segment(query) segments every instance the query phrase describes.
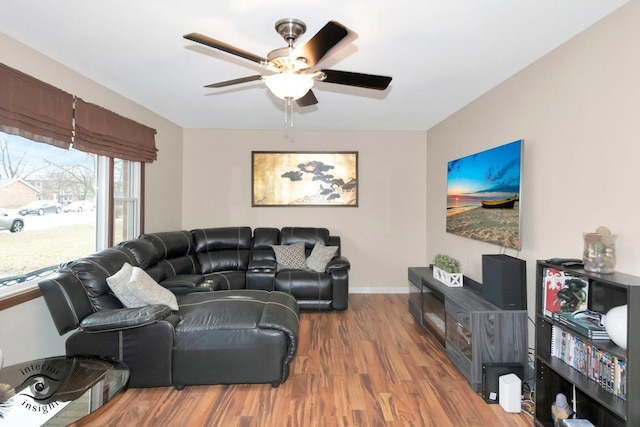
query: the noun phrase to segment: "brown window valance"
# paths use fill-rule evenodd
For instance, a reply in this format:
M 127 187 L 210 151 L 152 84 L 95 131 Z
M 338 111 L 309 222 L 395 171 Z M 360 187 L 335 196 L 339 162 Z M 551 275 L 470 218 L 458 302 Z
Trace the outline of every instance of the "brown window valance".
M 73 95 L 72 95 L 5 65 L 0 63 L 0 130 L 8 134 L 18 135 L 38 142 L 42 142 L 62 148 L 68 149 L 72 141 Z
M 5 133 L 19 135 L 26 138 L 68 149 L 73 142 L 73 147 L 79 150 L 109 157 L 142 162 L 152 162 L 158 158 L 155 143 L 156 130 L 119 115 L 94 104 L 88 103 L 76 97 L 74 110 L 74 96 L 14 69 L 0 63 L 0 129 Z
M 119 115 L 94 104 L 88 103 L 76 97 L 75 112 L 75 129 L 74 148 L 83 151 L 120 159 L 144 162 L 152 162 L 157 159 L 157 150 L 155 146 L 155 130 Z

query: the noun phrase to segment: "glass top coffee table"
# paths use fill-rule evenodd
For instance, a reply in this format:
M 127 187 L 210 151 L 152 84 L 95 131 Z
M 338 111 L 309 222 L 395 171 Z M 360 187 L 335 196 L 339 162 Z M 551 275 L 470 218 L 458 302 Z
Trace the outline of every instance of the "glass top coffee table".
M 60 356 L 40 359 L 4 367 L 0 371 L 0 426 L 65 426 L 78 421 L 97 411 L 125 390 L 129 379 L 129 369 L 121 362 L 90 357 L 70 356 Z

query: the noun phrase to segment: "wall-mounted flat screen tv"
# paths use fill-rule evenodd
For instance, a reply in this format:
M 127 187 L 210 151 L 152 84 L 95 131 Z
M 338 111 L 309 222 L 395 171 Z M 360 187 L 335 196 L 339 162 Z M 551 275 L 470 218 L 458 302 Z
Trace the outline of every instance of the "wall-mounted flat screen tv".
M 446 231 L 461 236 L 519 250 L 521 246 L 520 235 L 520 198 L 523 140 L 516 141 L 448 162 Z

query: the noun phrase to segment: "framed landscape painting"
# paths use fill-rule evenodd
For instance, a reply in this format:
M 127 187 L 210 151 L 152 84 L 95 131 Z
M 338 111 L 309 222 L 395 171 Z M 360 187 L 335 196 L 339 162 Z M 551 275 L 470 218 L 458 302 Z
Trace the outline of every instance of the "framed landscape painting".
M 253 151 L 252 156 L 252 206 L 335 206 L 358 207 L 358 152 L 279 152 Z

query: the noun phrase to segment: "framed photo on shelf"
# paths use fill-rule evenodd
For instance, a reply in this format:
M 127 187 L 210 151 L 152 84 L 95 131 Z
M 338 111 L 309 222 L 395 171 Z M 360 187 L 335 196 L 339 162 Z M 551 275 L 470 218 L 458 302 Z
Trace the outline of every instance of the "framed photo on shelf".
M 333 206 L 358 207 L 358 152 L 304 152 L 300 151 L 288 152 L 252 151 L 252 206 L 256 207 L 269 206 Z

